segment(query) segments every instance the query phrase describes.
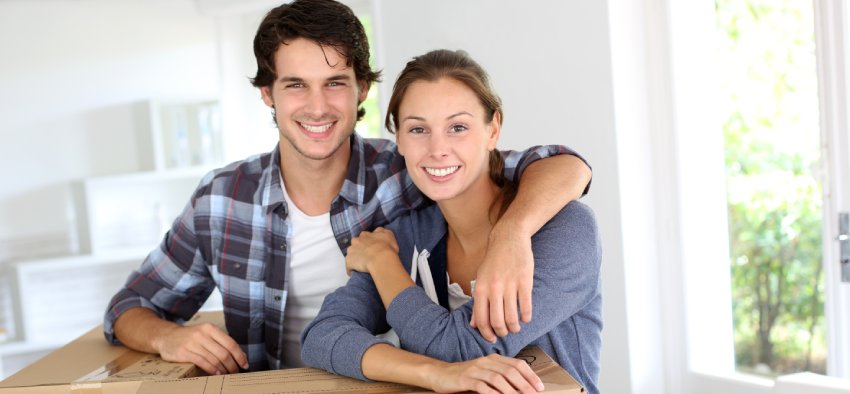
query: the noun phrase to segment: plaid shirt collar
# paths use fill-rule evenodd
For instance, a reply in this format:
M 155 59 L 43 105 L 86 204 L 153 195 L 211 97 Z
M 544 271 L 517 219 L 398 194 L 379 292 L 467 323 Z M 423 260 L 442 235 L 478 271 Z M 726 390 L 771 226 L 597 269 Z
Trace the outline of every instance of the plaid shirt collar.
M 351 151 L 346 178 L 349 182 L 344 182 L 338 196 L 355 205 L 362 205 L 365 200 L 364 194 L 358 191 L 366 177 L 366 169 L 364 153 L 364 141 L 359 135 L 353 133 L 349 140 Z M 264 190 L 261 201 L 262 206 L 267 213 L 273 211 L 283 204 L 286 210 L 281 182 L 281 175 L 280 150 L 279 143 L 271 153 L 271 164 L 265 168 L 261 180 L 264 184 Z

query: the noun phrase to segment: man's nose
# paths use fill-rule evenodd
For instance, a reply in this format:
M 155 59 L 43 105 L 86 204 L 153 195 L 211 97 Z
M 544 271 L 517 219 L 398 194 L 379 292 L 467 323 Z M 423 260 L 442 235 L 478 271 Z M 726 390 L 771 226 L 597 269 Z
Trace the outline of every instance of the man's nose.
M 327 98 L 324 91 L 320 89 L 311 89 L 308 93 L 307 102 L 305 106 L 305 110 L 308 115 L 318 118 L 325 114 L 327 110 Z

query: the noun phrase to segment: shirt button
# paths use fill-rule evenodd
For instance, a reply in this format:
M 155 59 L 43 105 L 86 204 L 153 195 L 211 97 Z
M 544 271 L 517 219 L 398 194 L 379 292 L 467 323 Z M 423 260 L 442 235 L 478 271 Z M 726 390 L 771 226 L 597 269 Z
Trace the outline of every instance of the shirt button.
M 274 295 L 274 300 L 277 301 L 281 301 L 282 297 L 278 295 L 276 295 L 275 297 Z
M 234 265 L 233 265 L 235 269 L 237 269 L 241 267 L 241 264 L 239 263 L 234 263 Z
M 350 239 L 346 237 L 347 238 L 343 238 L 343 243 L 347 244 L 348 242 L 349 244 Z
M 287 249 L 286 248 L 286 244 L 284 243 L 283 243 L 280 245 L 280 249 L 283 250 Z

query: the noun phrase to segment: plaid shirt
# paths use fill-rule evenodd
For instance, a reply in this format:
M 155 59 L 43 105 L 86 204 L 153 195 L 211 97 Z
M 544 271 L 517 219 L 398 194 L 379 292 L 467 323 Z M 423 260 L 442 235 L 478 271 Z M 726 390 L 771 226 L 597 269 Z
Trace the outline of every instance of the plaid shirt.
M 110 343 L 120 343 L 114 336 L 113 323 L 118 316 L 130 308 L 141 307 L 149 308 L 165 319 L 182 323 L 192 317 L 217 286 L 222 295 L 225 320 L 228 332 L 247 354 L 251 370 L 278 369 L 282 367 L 284 339 L 284 309 L 286 302 L 290 257 L 289 248 L 292 232 L 280 181 L 280 157 L 278 147 L 271 152 L 237 162 L 207 174 L 202 180 L 186 206 L 158 247 L 149 254 L 139 269 L 130 274 L 124 286 L 111 300 L 105 315 L 104 334 Z M 413 184 L 393 143 L 383 139 L 363 139 L 355 134 L 351 140 L 351 156 L 345 181 L 330 208 L 331 225 L 340 249 L 345 253 L 352 237 L 363 231 L 386 225 L 401 214 L 429 203 Z M 505 152 L 505 175 L 516 182 L 528 163 L 556 154 L 576 154 L 564 146 L 533 147 L 525 152 Z

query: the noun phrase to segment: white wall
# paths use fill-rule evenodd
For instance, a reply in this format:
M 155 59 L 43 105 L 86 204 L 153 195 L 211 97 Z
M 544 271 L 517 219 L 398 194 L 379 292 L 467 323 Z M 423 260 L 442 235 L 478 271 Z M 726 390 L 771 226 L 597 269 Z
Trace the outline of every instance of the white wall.
M 625 272 L 639 272 L 641 266 L 627 267 L 625 263 L 622 210 L 634 204 L 621 191 L 621 166 L 626 168 L 635 163 L 618 163 L 618 153 L 630 146 L 618 147 L 618 133 L 630 133 L 637 124 L 617 123 L 608 4 L 603 1 L 573 1 L 553 0 L 529 2 L 474 0 L 461 1 L 441 0 L 424 2 L 413 0 L 379 0 L 377 24 L 381 29 L 383 41 L 378 42 L 379 57 L 383 58 L 385 81 L 381 86 L 381 99 L 388 99 L 392 83 L 409 58 L 435 48 L 464 49 L 488 71 L 504 103 L 506 116 L 500 147 L 515 149 L 535 144 L 562 144 L 570 146 L 585 156 L 593 166 L 594 178 L 591 193 L 583 200 L 594 208 L 600 227 L 604 251 L 602 279 L 603 285 L 604 320 L 601 389 L 608 393 L 661 392 L 659 360 L 662 349 L 652 349 L 659 339 L 643 322 L 656 318 L 654 310 L 638 307 L 630 315 L 626 309 L 628 296 L 639 295 L 641 301 L 652 301 L 653 293 L 641 287 L 626 293 Z M 626 106 L 637 101 L 630 95 L 617 103 Z M 626 14 L 618 22 L 639 19 L 640 15 Z M 635 92 L 634 86 L 624 86 L 623 91 Z M 631 188 L 641 181 L 634 178 L 629 184 Z M 631 347 L 638 342 L 644 345 L 635 350 Z M 643 61 L 626 57 L 625 62 Z M 629 175 L 640 174 L 638 168 Z M 657 277 L 653 271 L 646 276 Z M 627 80 L 635 75 L 623 75 Z M 622 29 L 614 31 L 622 36 Z
M 621 49 L 641 43 L 643 2 L 636 0 L 586 1 L 578 0 L 539 0 L 531 3 L 500 0 L 352 0 L 360 10 L 371 2 L 375 27 L 383 39 L 374 43 L 386 81 L 378 86 L 385 102 L 395 77 L 410 57 L 435 48 L 465 49 L 488 70 L 505 104 L 506 119 L 500 146 L 513 149 L 539 144 L 566 144 L 584 155 L 594 167 L 592 192 L 583 200 L 595 209 L 602 234 L 604 319 L 601 389 L 608 393 L 662 393 L 660 334 L 651 330 L 658 325 L 656 268 L 652 263 L 655 224 L 646 222 L 652 203 L 634 196 L 649 189 L 651 160 L 640 155 L 650 149 L 640 144 L 648 130 L 644 109 L 630 107 L 641 102 L 645 61 Z M 0 0 L 0 159 L 0 257 L 3 261 L 3 242 L 13 238 L 63 235 L 71 225 L 64 202 L 67 182 L 83 177 L 137 170 L 136 148 L 126 143 L 134 133 L 128 103 L 149 98 L 220 95 L 224 104 L 225 140 L 267 138 L 261 126 L 267 122 L 246 79 L 254 70 L 249 46 L 259 16 L 254 11 L 241 16 L 212 7 L 199 16 L 192 0 L 117 1 L 113 0 Z M 239 148 L 226 153 L 228 159 L 237 159 L 251 152 Z M 214 6 L 225 1 L 200 1 Z
M 65 240 L 72 225 L 66 201 L 68 182 L 85 177 L 134 171 L 139 168 L 138 155 L 132 142 L 134 130 L 131 103 L 141 100 L 215 96 L 219 89 L 214 19 L 198 15 L 192 0 L 165 1 L 55 0 L 30 1 L 8 0 L 0 4 L 0 170 L 0 259 L 28 252 L 13 249 L 17 239 L 41 239 L 53 242 Z M 56 250 L 58 245 L 42 244 Z

